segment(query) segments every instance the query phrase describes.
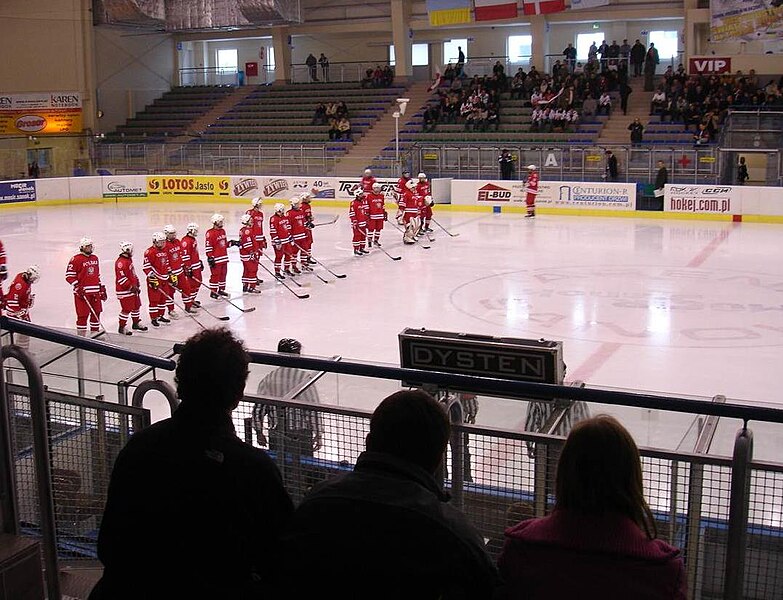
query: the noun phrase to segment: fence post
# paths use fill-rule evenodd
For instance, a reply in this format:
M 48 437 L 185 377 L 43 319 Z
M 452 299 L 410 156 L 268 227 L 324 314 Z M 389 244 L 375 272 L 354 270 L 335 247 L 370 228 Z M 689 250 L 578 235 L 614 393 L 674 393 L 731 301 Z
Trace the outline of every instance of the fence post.
M 731 484 L 728 534 L 726 544 L 726 554 L 724 596 L 724 600 L 741 600 L 743 592 L 748 517 L 750 494 L 750 477 L 751 473 L 750 464 L 753 453 L 753 435 L 745 423 L 742 429 L 738 431 L 735 441 L 732 463 L 732 475 Z

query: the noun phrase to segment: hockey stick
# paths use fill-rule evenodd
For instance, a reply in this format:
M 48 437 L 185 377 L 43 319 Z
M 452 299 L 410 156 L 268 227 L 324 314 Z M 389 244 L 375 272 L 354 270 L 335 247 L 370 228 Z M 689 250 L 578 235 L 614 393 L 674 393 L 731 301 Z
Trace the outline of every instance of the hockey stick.
M 92 306 L 89 302 L 84 294 L 82 294 L 81 297 L 83 301 L 87 304 L 89 311 L 104 333 L 108 333 L 106 329 L 95 311 Z
M 314 223 L 313 226 L 316 227 L 333 224 L 338 220 L 340 215 L 338 213 L 334 218 L 328 221 L 318 223 Z
M 181 305 L 175 301 L 175 300 L 159 287 L 158 290 L 161 294 L 161 295 L 183 311 L 186 315 L 196 322 L 202 329 L 207 329 L 194 315 L 189 312 Z M 228 317 L 225 317 L 225 320 L 228 320 Z
M 374 246 L 379 249 L 385 254 L 392 260 L 394 261 L 398 261 L 402 259 L 402 256 L 394 256 L 392 255 L 381 246 L 379 245 Z
M 210 316 L 218 320 L 225 321 L 231 320 L 229 316 L 220 316 L 216 315 L 201 305 L 200 309 Z M 186 314 L 190 315 L 187 310 L 174 301 L 173 297 L 169 299 L 176 305 L 181 308 Z M 196 277 L 190 277 L 199 283 L 199 285 L 203 285 Z M 169 297 L 163 292 L 162 292 L 164 296 Z
M 309 293 L 300 293 L 295 289 L 286 284 L 284 280 L 278 279 L 272 271 L 266 267 L 263 263 L 259 262 L 259 266 L 260 266 L 272 276 L 274 280 L 280 283 L 293 294 L 300 299 L 304 299 L 309 298 Z
M 433 222 L 448 235 L 451 237 L 456 237 L 460 235 L 459 233 L 453 233 L 448 230 L 444 227 L 436 220 L 433 218 L 429 219 Z
M 323 263 L 311 255 L 310 256 L 315 262 L 326 270 L 335 277 L 339 279 L 344 279 L 348 275 L 344 274 L 339 274 L 335 272 Z M 299 245 L 293 242 L 301 251 L 303 249 Z
M 300 288 L 304 286 L 294 278 L 295 274 L 293 273 L 285 273 L 289 275 L 290 281 Z M 274 264 L 274 262 L 272 258 L 262 252 L 263 256 L 268 260 Z
M 237 309 L 244 313 L 252 312 L 256 310 L 256 307 L 243 308 L 237 305 L 227 298 L 219 295 L 219 299 L 223 300 L 230 304 Z M 201 286 L 208 287 L 200 280 L 194 277 L 191 277 Z M 222 318 L 218 317 L 219 319 L 223 320 Z M 225 318 L 228 319 L 228 317 Z
M 303 273 L 309 272 L 313 274 L 325 284 L 331 283 L 331 281 L 325 279 L 308 266 L 308 269 L 303 269 Z M 305 250 L 295 242 L 291 242 L 303 253 L 307 254 Z M 300 284 L 294 280 L 294 282 L 301 287 L 301 284 Z M 307 258 L 310 258 L 309 254 Z

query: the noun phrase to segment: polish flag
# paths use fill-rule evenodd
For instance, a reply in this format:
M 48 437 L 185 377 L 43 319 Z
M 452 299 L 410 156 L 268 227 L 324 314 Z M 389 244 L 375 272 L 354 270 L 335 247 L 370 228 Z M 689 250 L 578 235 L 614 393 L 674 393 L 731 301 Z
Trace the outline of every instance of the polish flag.
M 546 14 L 566 11 L 565 0 L 523 0 L 523 15 L 529 15 Z
M 506 0 L 474 0 L 475 9 L 474 13 L 476 21 L 496 20 L 514 18 L 518 16 L 517 4 L 516 0 L 509 2 Z

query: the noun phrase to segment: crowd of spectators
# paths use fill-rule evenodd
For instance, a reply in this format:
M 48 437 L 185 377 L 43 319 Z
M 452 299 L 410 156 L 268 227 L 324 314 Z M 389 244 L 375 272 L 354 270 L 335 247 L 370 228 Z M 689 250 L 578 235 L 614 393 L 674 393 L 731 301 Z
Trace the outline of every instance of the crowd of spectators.
M 250 358 L 241 342 L 228 329 L 210 329 L 192 336 L 181 348 L 175 379 L 181 403 L 172 416 L 134 434 L 118 457 L 113 470 L 98 540 L 98 555 L 104 566 L 103 578 L 90 595 L 91 600 L 143 598 L 281 598 L 346 597 L 346 587 L 381 598 L 432 598 L 455 599 L 613 597 L 686 599 L 687 589 L 684 565 L 679 549 L 657 539 L 656 521 L 645 499 L 639 450 L 628 431 L 613 417 L 602 415 L 577 422 L 563 445 L 557 465 L 554 508 L 548 516 L 533 518 L 532 506 L 509 506 L 508 515 L 519 515 L 521 522 L 509 523 L 504 539 L 488 544 L 443 488 L 443 464 L 453 429 L 445 405 L 423 390 L 401 390 L 385 398 L 372 413 L 363 451 L 353 469 L 314 485 L 295 509 L 277 466 L 264 451 L 239 440 L 231 417 L 244 395 Z M 487 548 L 500 549 L 497 567 Z M 562 577 L 563 564 L 568 565 L 569 577 Z
M 374 69 L 370 68 L 366 69 L 365 74 L 361 81 L 361 88 L 378 88 L 389 87 L 393 84 L 394 78 L 394 70 L 388 65 L 384 65 L 382 68 L 379 64 Z
M 328 125 L 329 140 L 352 140 L 352 133 L 347 106 L 344 101 L 338 101 L 336 102 L 320 103 L 316 106 L 311 124 L 314 125 Z
M 662 82 L 655 91 L 650 106 L 649 116 L 659 116 L 661 122 L 681 123 L 685 132 L 693 132 L 694 145 L 702 145 L 713 142 L 729 111 L 736 108 L 783 107 L 783 77 L 777 81 L 770 79 L 765 85 L 752 68 L 746 75 L 740 70 L 734 74 L 714 75 L 688 75 L 681 63 L 676 70 L 669 66 L 663 75 Z

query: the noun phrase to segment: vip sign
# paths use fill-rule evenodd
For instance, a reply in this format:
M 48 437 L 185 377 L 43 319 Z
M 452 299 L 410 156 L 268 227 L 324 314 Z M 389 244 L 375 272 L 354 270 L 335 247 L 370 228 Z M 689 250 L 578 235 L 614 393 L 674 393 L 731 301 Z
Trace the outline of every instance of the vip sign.
M 694 75 L 703 75 L 729 73 L 731 72 L 731 57 L 713 57 L 709 58 L 689 58 L 689 74 Z

